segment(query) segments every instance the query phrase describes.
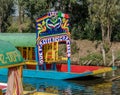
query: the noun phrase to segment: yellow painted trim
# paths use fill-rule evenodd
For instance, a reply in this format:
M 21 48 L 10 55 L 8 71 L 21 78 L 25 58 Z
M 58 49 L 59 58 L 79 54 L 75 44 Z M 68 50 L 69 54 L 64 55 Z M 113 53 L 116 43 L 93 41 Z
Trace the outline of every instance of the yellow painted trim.
M 0 66 L 0 68 L 7 68 L 14 67 L 18 66 L 25 65 L 25 62 L 22 62 L 18 64 L 7 65 L 5 66 Z
M 26 61 L 25 64 L 30 65 L 37 65 L 37 62 L 34 60 L 28 60 L 30 61 Z
M 66 35 L 69 37 L 67 34 L 68 33 L 60 33 L 62 34 L 57 34 L 51 35 L 40 37 L 40 40 L 44 38 L 53 37 L 55 36 Z
M 31 46 L 30 49 L 29 55 L 31 56 L 29 56 L 30 58 L 28 59 L 32 60 L 32 50 L 33 50 Z
M 23 47 L 20 48 L 20 50 L 23 57 Z
M 57 94 L 44 92 L 37 92 L 27 91 L 22 92 L 25 94 L 34 95 L 59 95 Z
M 29 47 L 26 47 L 26 58 L 28 61 L 29 55 Z
M 103 73 L 107 72 L 112 71 L 112 68 L 110 67 L 103 67 L 103 68 L 93 71 L 93 75 Z

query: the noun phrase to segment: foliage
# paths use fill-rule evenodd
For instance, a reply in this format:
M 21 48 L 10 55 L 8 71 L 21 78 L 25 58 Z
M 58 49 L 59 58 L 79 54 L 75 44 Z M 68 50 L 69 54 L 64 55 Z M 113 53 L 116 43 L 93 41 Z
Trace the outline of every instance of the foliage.
M 103 47 L 105 51 L 105 53 L 109 53 L 108 52 L 110 49 L 109 45 L 106 43 L 102 45 L 104 46 Z
M 111 39 L 111 33 L 113 32 L 112 29 L 113 25 L 117 20 L 116 21 L 116 16 L 119 15 L 120 11 L 120 7 L 119 4 L 120 6 L 120 1 L 118 0 L 88 0 L 89 6 L 89 12 L 90 18 L 93 24 L 94 22 L 95 26 L 98 22 L 100 24 L 102 33 L 102 38 L 103 42 L 105 42 L 110 43 Z
M 114 31 L 111 35 L 111 41 L 120 41 L 120 16 L 118 16 L 118 18 L 116 19 L 118 19 L 113 28 L 113 32 Z
M 6 31 L 11 33 L 15 32 L 13 33 L 18 32 L 19 25 L 17 21 L 13 21 L 11 20 L 16 18 L 12 17 L 10 19 L 11 23 L 9 24 L 11 24 L 7 29 Z M 21 23 L 22 32 L 30 32 L 30 31 L 29 27 L 31 22 L 29 18 L 24 18 L 26 19 L 22 25 Z
M 83 36 L 80 34 L 82 34 L 79 26 L 79 29 L 78 27 L 75 23 L 75 27 L 74 25 L 73 28 L 71 30 L 71 38 L 77 40 L 81 38 L 79 37 Z
M 84 39 L 85 38 L 85 34 L 86 34 L 84 30 L 85 25 L 87 21 L 88 13 L 87 4 L 86 0 L 81 0 L 78 4 L 78 2 L 71 3 L 71 6 L 69 12 L 71 19 L 70 18 L 71 32 L 72 38 L 77 39 Z
M 117 52 L 116 56 L 117 60 L 120 60 L 120 50 L 118 51 Z
M 74 54 L 78 52 L 79 48 L 77 47 L 77 43 L 75 41 L 71 43 L 71 54 Z
M 59 44 L 59 48 L 58 46 L 59 50 L 58 48 L 58 54 L 59 56 L 63 56 L 66 55 L 66 45 L 64 44 Z
M 90 61 L 91 60 L 93 65 L 94 63 L 95 65 L 99 64 L 99 66 L 102 62 L 103 58 L 102 59 L 102 54 L 96 53 L 92 53 L 94 54 L 90 54 L 85 57 L 81 57 L 80 60 L 80 62 L 81 64 L 85 62 L 86 61 Z
M 0 32 L 2 32 L 6 31 L 6 29 L 10 24 L 10 22 L 8 20 L 9 16 L 14 12 L 13 8 L 13 4 L 14 5 L 12 0 L 0 0 L 0 5 L 1 3 L 0 8 Z
M 76 40 L 79 39 L 99 40 L 109 38 L 110 41 L 120 41 L 120 10 L 120 6 L 118 6 L 120 3 L 120 1 L 118 0 L 12 0 L 1 0 L 0 3 L 1 3 L 0 10 L 0 32 L 2 29 L 2 32 L 35 32 L 35 22 L 36 18 L 37 18 L 44 15 L 45 14 L 49 11 L 59 10 L 70 15 L 70 27 L 71 37 Z M 19 14 L 17 14 L 17 18 L 15 22 L 14 22 L 12 17 L 14 12 L 16 11 L 15 4 L 18 8 L 17 9 Z M 107 27 L 109 27 L 109 29 L 107 32 Z

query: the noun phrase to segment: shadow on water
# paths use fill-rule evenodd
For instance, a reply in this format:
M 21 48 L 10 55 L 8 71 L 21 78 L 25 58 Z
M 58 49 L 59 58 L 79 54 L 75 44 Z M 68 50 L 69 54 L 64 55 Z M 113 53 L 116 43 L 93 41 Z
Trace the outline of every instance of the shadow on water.
M 98 84 L 106 81 L 104 78 L 97 76 L 87 76 L 85 77 L 76 78 L 72 79 L 68 79 L 67 81 L 76 83 L 77 84 L 82 84 L 86 86 Z
M 120 90 L 119 92 L 120 86 L 120 80 L 112 81 L 114 82 L 107 81 L 103 78 L 101 77 L 89 76 L 87 77 L 83 77 L 74 79 L 64 80 L 53 80 L 47 79 L 31 78 L 23 78 L 24 88 L 24 90 L 28 90 L 31 91 L 36 89 L 37 91 L 44 92 L 55 93 L 59 95 L 120 95 Z M 7 77 L 5 76 L 0 76 L 0 82 L 5 82 L 7 81 Z

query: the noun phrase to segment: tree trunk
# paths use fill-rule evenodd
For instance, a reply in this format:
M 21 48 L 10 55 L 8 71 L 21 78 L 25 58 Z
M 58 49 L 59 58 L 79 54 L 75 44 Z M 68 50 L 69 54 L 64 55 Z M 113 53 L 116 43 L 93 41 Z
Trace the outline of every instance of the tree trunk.
M 107 52 L 110 50 L 111 43 L 110 42 L 110 34 L 111 36 L 110 32 L 111 30 L 110 29 L 110 25 L 108 24 L 107 26 L 102 24 L 101 23 L 102 36 L 103 47 L 104 45 L 103 49 L 104 47 L 106 53 Z
M 107 44 L 108 42 L 110 46 L 111 43 L 111 37 L 112 27 L 110 23 L 110 20 L 108 20 L 107 29 L 107 38 L 106 36 Z
M 2 24 L 2 16 L 0 16 L 0 33 L 2 32 L 2 28 L 1 30 L 2 26 L 1 28 Z
M 105 41 L 105 31 L 104 26 L 105 25 L 101 24 L 102 36 L 102 40 L 104 44 Z
M 21 34 L 22 32 L 22 26 L 21 28 L 22 23 L 22 19 L 20 18 L 22 18 L 21 13 L 21 6 L 19 4 L 19 14 L 18 21 L 19 25 L 18 23 L 19 27 L 18 25 L 18 30 Z
M 108 26 L 101 24 L 102 36 L 102 38 L 103 44 L 107 44 L 110 48 L 111 42 L 111 37 L 112 27 L 110 23 L 110 20 L 107 25 Z

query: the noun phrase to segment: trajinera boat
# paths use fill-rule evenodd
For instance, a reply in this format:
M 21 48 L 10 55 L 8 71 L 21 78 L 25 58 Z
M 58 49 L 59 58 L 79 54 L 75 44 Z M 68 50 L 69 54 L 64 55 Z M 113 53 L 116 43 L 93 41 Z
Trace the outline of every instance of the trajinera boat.
M 99 74 L 111 71 L 117 69 L 113 67 L 93 66 L 83 66 L 72 64 L 71 63 L 71 41 L 69 27 L 70 29 L 69 18 L 70 20 L 69 15 L 61 12 L 48 12 L 47 14 L 37 19 L 36 20 L 36 34 L 34 33 L 9 33 L 7 34 L 1 33 L 0 38 L 1 39 L 9 41 L 18 48 L 21 52 L 21 53 L 26 60 L 26 64 L 24 67 L 23 73 L 23 77 L 46 78 L 49 79 L 69 79 L 73 78 L 82 77 L 86 76 Z M 60 45 L 65 43 L 66 47 L 66 56 L 59 56 Z M 1 71 L 0 69 L 0 74 L 5 75 L 7 71 L 7 69 L 2 69 Z M 0 60 L 1 62 L 1 58 Z

